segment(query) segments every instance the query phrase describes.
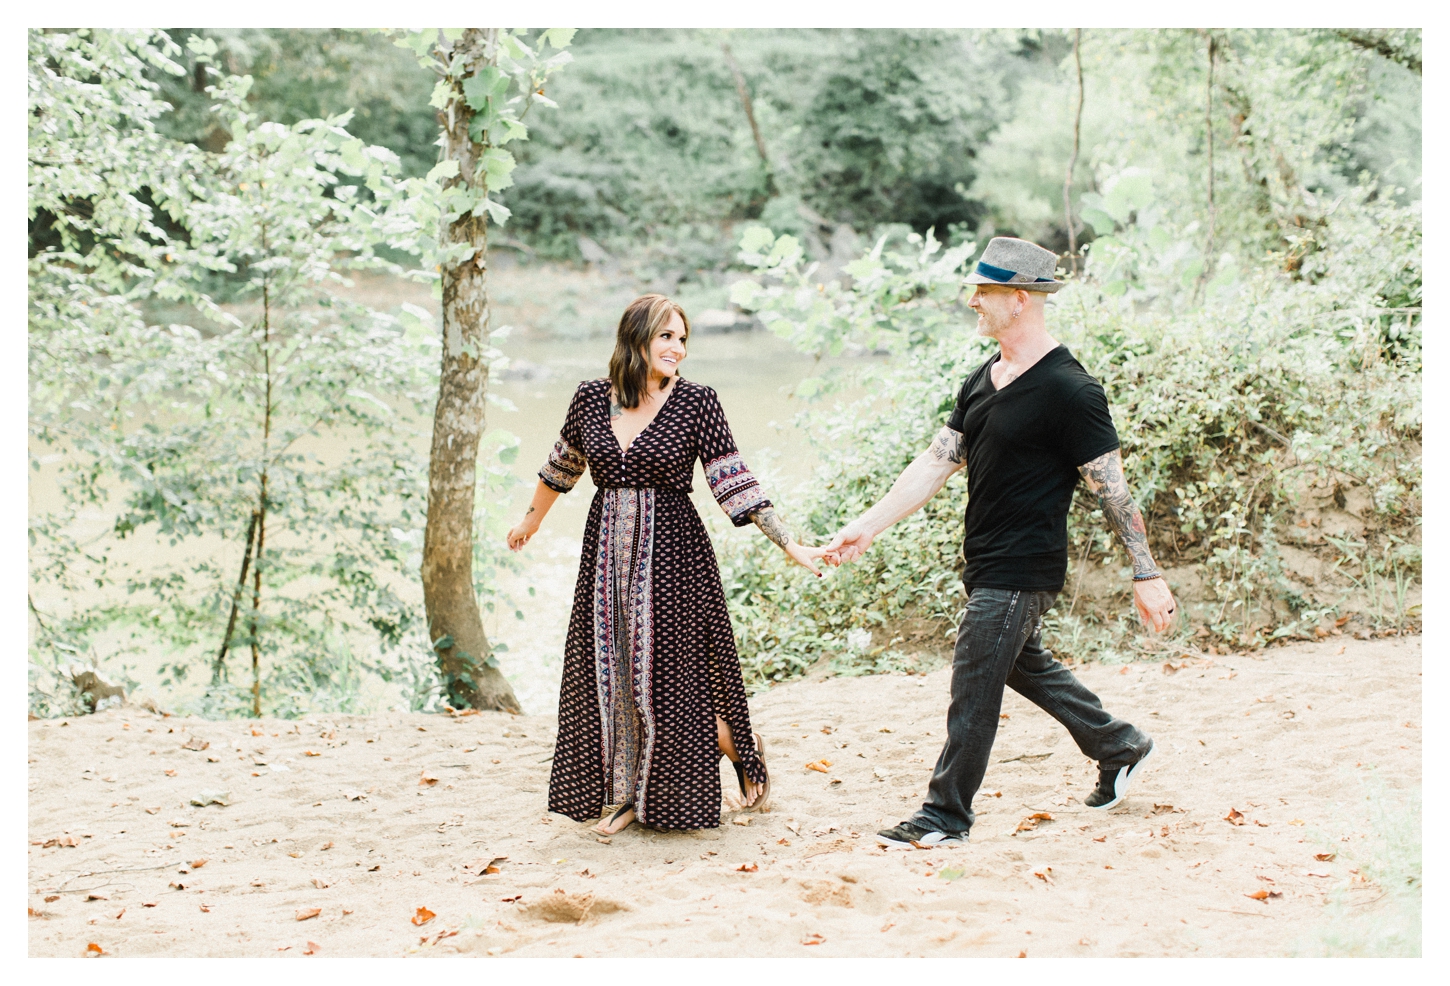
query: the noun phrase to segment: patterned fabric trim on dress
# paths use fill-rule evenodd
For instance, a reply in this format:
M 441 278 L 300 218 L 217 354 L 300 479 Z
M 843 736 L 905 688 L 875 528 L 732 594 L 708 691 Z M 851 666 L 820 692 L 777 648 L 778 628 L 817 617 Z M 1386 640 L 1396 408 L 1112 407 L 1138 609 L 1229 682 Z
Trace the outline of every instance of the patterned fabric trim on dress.
M 585 455 L 560 438 L 556 442 L 548 457 L 546 464 L 541 468 L 538 474 L 541 480 L 549 487 L 560 493 L 568 493 L 582 476 L 587 465 Z
M 750 514 L 770 503 L 753 474 L 746 465 L 737 451 L 713 460 L 705 465 L 705 474 L 708 485 L 717 502 L 737 527 L 748 525 Z
M 656 731 L 651 692 L 653 653 L 652 559 L 655 535 L 655 493 L 654 489 L 612 488 L 604 490 L 594 581 L 594 652 L 601 726 L 601 749 L 605 780 L 605 804 L 634 803 L 638 820 L 647 821 L 647 786 Z

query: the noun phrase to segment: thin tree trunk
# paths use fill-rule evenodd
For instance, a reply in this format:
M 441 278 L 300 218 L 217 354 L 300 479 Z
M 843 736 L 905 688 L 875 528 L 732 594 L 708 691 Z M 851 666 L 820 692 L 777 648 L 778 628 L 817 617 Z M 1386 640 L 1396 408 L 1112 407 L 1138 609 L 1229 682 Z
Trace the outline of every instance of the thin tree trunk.
M 520 711 L 511 687 L 491 659 L 473 583 L 473 526 L 478 442 L 483 428 L 488 367 L 479 355 L 486 347 L 489 319 L 486 218 L 468 213 L 439 232 L 443 247 L 465 243 L 474 249 L 468 259 L 442 269 L 443 346 L 439 396 L 435 411 L 429 467 L 429 494 L 421 572 L 428 629 L 452 706 Z M 484 180 L 477 168 L 484 147 L 471 141 L 468 132 L 473 113 L 457 87 L 438 117 L 443 130 L 445 160 L 457 160 L 460 173 L 449 181 L 480 188 Z M 498 29 L 467 29 L 453 48 L 469 60 L 466 78 L 498 60 Z
M 1206 90 L 1205 91 L 1205 128 L 1207 163 L 1207 192 L 1208 224 L 1207 243 L 1203 270 L 1199 284 L 1206 284 L 1213 272 L 1216 231 L 1215 177 L 1214 170 L 1214 148 L 1212 116 L 1214 73 L 1214 64 L 1216 56 L 1216 41 L 1211 33 L 1206 33 L 1208 53 Z
M 264 325 L 263 356 L 265 386 L 264 401 L 264 429 L 258 509 L 256 513 L 256 551 L 253 571 L 254 583 L 250 626 L 253 679 L 252 688 L 253 705 L 252 710 L 254 718 L 261 718 L 260 640 L 258 631 L 260 618 L 266 514 L 268 503 L 268 468 L 270 452 L 270 431 L 272 404 L 272 381 L 270 369 L 270 295 L 268 282 L 263 280 L 263 321 Z M 264 227 L 262 235 L 264 256 L 266 251 L 266 232 Z
M 223 641 L 214 663 L 212 678 L 212 684 L 216 686 L 225 676 L 225 661 L 236 624 L 241 601 L 245 588 L 255 542 L 259 516 L 259 511 L 252 512 L 239 578 L 233 595 L 229 618 Z
M 774 196 L 777 191 L 773 170 L 766 147 L 753 110 L 753 102 L 743 74 L 734 56 L 728 43 L 722 42 L 721 48 L 731 73 L 760 158 L 765 172 L 767 196 Z
M 1069 242 L 1069 254 L 1071 258 L 1073 275 L 1078 273 L 1078 254 L 1075 223 L 1073 218 L 1072 199 L 1073 178 L 1079 154 L 1080 140 L 1080 130 L 1084 97 L 1083 77 L 1080 54 L 1080 44 L 1082 29 L 1078 27 L 1074 34 L 1073 51 L 1076 69 L 1078 92 L 1078 98 L 1073 131 L 1073 147 L 1066 173 L 1063 191 L 1064 212 Z

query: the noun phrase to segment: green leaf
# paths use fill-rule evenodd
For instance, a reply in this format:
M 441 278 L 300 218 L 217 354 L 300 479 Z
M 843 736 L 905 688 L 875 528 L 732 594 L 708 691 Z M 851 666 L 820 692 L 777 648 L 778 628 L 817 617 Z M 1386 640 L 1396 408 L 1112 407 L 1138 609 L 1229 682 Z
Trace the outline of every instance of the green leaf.
M 504 132 L 493 139 L 494 146 L 501 146 L 515 139 L 528 140 L 528 129 L 524 124 L 516 120 L 504 117 L 497 121 L 504 127 Z
M 741 236 L 740 247 L 742 251 L 750 253 L 764 253 L 773 245 L 775 238 L 771 230 L 767 227 L 756 225 L 746 228 Z
M 741 279 L 732 284 L 729 296 L 731 303 L 743 308 L 749 308 L 763 290 L 759 284 L 749 279 Z
M 473 211 L 475 215 L 480 215 L 486 212 L 492 221 L 497 225 L 501 226 L 505 224 L 511 215 L 511 211 L 500 203 L 485 197 Z
M 433 181 L 455 177 L 459 174 L 459 162 L 454 159 L 448 159 L 437 163 L 426 175 L 426 180 Z
M 767 258 L 767 263 L 771 265 L 783 264 L 788 266 L 796 261 L 802 254 L 799 242 L 795 237 L 788 235 L 783 235 L 777 238 L 771 251 Z
M 1134 211 L 1142 209 L 1153 203 L 1155 197 L 1151 176 L 1145 169 L 1130 166 L 1113 179 L 1108 187 L 1105 199 L 1105 209 L 1119 222 L 1126 224 Z
M 1092 207 L 1084 207 L 1079 215 L 1081 219 L 1092 227 L 1096 235 L 1100 237 L 1111 233 L 1117 225 L 1114 218 L 1106 212 L 1098 208 Z
M 483 111 L 491 100 L 496 103 L 503 97 L 507 90 L 510 80 L 508 76 L 495 66 L 486 66 L 473 76 L 465 79 L 462 87 L 465 101 L 474 111 Z
M 544 31 L 540 37 L 540 41 L 547 44 L 556 49 L 562 49 L 569 46 L 578 29 L 572 28 L 551 28 Z
M 480 158 L 479 167 L 485 180 L 486 186 L 490 191 L 500 191 L 513 185 L 511 174 L 517 164 L 511 152 L 497 148 L 488 148 Z
M 499 451 L 498 456 L 499 460 L 505 465 L 511 465 L 518 458 L 520 447 L 519 445 L 513 445 L 504 448 Z

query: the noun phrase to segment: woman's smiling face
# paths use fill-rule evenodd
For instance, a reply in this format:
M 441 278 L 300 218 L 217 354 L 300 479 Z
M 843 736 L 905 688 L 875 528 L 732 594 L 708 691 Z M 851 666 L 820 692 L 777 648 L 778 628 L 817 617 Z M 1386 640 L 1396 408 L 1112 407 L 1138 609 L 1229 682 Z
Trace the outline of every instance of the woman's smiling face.
M 655 379 L 671 378 L 677 375 L 679 365 L 683 362 L 687 355 L 686 347 L 687 335 L 683 321 L 677 313 L 650 339 L 649 366 L 650 376 Z

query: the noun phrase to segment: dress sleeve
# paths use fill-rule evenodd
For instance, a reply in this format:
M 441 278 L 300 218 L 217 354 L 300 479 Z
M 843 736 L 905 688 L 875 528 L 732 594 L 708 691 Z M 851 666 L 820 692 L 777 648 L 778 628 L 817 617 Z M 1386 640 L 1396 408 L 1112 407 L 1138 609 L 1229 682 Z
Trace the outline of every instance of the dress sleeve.
M 772 505 L 739 453 L 715 390 L 705 387 L 699 425 L 699 454 L 711 493 L 735 526 L 740 527 L 751 523 L 750 514 Z
M 568 493 L 583 475 L 587 464 L 583 449 L 584 382 L 580 384 L 572 398 L 560 436 L 550 453 L 545 464 L 539 471 L 538 476 L 545 485 L 560 493 Z

